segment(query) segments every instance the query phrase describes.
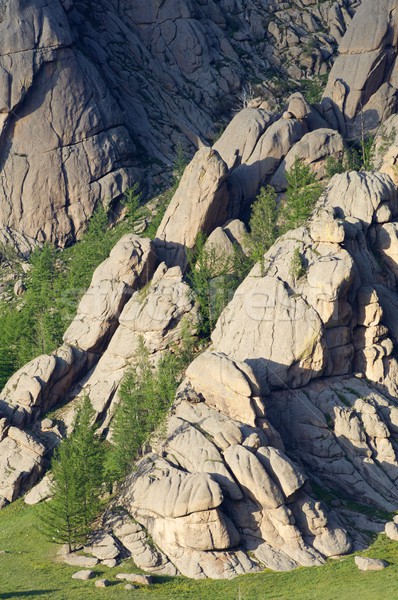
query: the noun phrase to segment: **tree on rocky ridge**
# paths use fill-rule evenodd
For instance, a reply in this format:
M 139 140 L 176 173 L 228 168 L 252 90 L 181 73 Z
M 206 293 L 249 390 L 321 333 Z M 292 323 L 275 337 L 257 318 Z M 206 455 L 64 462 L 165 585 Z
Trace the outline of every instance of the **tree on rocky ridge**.
M 86 543 L 92 523 L 99 512 L 101 503 L 100 499 L 103 481 L 103 449 L 92 422 L 94 414 L 89 398 L 85 397 L 77 413 L 74 426 L 74 430 L 70 437 L 64 440 L 56 451 L 52 460 L 53 486 L 54 498 L 43 507 L 43 517 L 45 531 L 55 542 L 67 544 L 70 552 L 75 545 Z

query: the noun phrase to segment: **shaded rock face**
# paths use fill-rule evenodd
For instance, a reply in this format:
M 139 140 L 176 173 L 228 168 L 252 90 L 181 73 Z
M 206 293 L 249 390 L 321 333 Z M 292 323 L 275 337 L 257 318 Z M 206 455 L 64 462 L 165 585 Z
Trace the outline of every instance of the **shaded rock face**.
M 379 124 L 396 112 L 398 93 L 397 47 L 398 17 L 394 0 L 382 0 L 376 3 L 371 0 L 365 0 L 357 11 L 353 23 L 340 43 L 338 57 L 332 69 L 322 102 L 324 116 L 332 126 L 350 137 L 359 137 L 362 131 L 376 130 Z
M 26 254 L 36 242 L 50 241 L 64 247 L 80 236 L 95 208 L 101 204 L 107 206 L 138 178 L 137 168 L 145 158 L 170 164 L 177 144 L 181 143 L 191 151 L 215 135 L 214 121 L 228 110 L 248 101 L 246 80 L 254 78 L 267 81 L 267 68 L 281 69 L 281 55 L 293 55 L 301 39 L 314 39 L 312 57 L 308 57 L 294 77 L 324 72 L 358 3 L 351 0 L 328 1 L 320 8 L 312 6 L 298 12 L 293 8 L 295 27 L 290 24 L 284 11 L 276 30 L 271 16 L 276 8 L 265 3 L 223 0 L 222 4 L 207 0 L 199 5 L 189 0 L 145 3 L 129 0 L 96 3 L 40 0 L 34 3 L 18 0 L 2 4 L 0 27 L 0 241 L 13 245 Z M 235 99 L 244 89 L 244 100 Z M 330 35 L 323 32 L 331 22 Z

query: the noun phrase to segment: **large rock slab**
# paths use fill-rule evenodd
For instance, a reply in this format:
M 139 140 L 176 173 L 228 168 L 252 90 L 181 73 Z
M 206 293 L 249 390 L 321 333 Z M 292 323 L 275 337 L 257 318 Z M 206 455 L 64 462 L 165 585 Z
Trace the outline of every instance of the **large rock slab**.
M 288 174 L 297 159 L 310 166 L 316 178 L 320 180 L 324 179 L 327 175 L 328 158 L 332 158 L 340 163 L 343 161 L 345 145 L 342 137 L 336 130 L 322 128 L 308 133 L 298 142 L 293 147 L 282 162 L 277 171 L 271 180 L 271 184 L 279 191 L 283 191 L 287 189 L 287 183 L 286 172 Z
M 32 240 L 56 242 L 63 247 L 81 234 L 98 203 L 106 203 L 123 193 L 134 173 L 132 166 L 135 146 L 127 130 L 123 125 L 120 110 L 94 64 L 72 45 L 73 36 L 64 8 L 59 0 L 50 4 L 42 0 L 32 5 L 18 0 L 4 5 L 0 24 L 1 118 L 0 134 L 2 146 L 8 149 L 1 155 L 2 169 L 0 227 L 21 233 L 28 245 Z
M 250 158 L 254 150 L 259 139 L 273 120 L 271 113 L 261 110 L 250 108 L 246 108 L 239 112 L 232 120 L 217 142 L 212 146 L 220 155 L 230 169 L 246 163 Z
M 195 512 L 205 511 L 217 508 L 221 505 L 223 497 L 220 487 L 210 476 L 204 473 L 187 473 L 174 468 L 167 462 L 158 459 L 154 464 L 149 458 L 142 463 L 134 479 L 134 484 L 128 489 L 127 500 L 128 506 L 137 510 L 142 509 L 166 518 L 172 517 L 176 518 L 185 516 Z
M 212 335 L 212 339 L 217 351 L 225 353 L 239 361 L 244 361 L 249 364 L 263 388 L 267 390 L 267 383 L 274 387 L 282 387 L 287 384 L 291 387 L 304 386 L 310 379 L 321 374 L 325 363 L 325 349 L 322 341 L 323 325 L 316 311 L 302 299 L 289 292 L 281 280 L 269 276 L 261 277 L 258 265 L 238 288 L 232 301 L 223 312 Z
M 87 351 L 101 351 L 114 332 L 121 312 L 132 293 L 147 283 L 153 275 L 157 264 L 157 260 L 152 243 L 149 239 L 139 237 L 133 234 L 127 234 L 116 245 L 112 250 L 108 259 L 103 262 L 95 271 L 89 289 L 80 301 L 76 316 L 64 335 L 64 342 Z
M 228 169 L 226 164 L 215 150 L 208 148 L 202 148 L 196 154 L 191 162 L 185 170 L 178 188 L 165 214 L 156 234 L 156 245 L 159 256 L 170 266 L 178 265 L 184 267 L 186 263 L 186 249 L 192 249 L 199 233 L 210 234 L 214 228 L 224 224 L 228 215 L 228 194 L 226 184 Z
M 395 41 L 398 24 L 394 0 L 385 0 L 375 3 L 370 0 L 365 0 L 361 5 L 339 47 L 339 55 L 331 71 L 322 102 L 325 117 L 334 128 L 339 128 L 343 135 L 359 135 L 364 131 L 374 130 L 395 111 L 397 104 L 397 76 L 396 63 L 397 51 Z
M 196 358 L 187 369 L 186 375 L 195 391 L 205 397 L 208 404 L 234 419 L 254 425 L 258 409 L 255 407 L 260 405 L 259 393 L 259 387 L 253 372 L 246 364 L 231 360 L 227 356 L 220 353 L 206 352 Z

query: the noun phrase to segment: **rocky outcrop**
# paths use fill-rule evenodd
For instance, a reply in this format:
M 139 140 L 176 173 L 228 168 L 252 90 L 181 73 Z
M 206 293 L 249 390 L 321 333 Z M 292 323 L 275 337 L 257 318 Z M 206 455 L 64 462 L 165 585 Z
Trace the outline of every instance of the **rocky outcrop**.
M 24 431 L 17 427 L 12 426 L 6 418 L 0 418 L 0 479 L 1 483 L 0 496 L 0 507 L 14 500 L 20 495 L 31 488 L 44 471 L 45 463 L 44 456 L 46 452 L 45 446 L 33 435 Z
M 214 228 L 225 223 L 227 219 L 229 199 L 226 184 L 228 168 L 217 152 L 209 148 L 203 148 L 197 152 L 195 156 L 184 172 L 180 184 L 167 209 L 156 234 L 156 246 L 159 256 L 170 266 L 178 264 L 184 269 L 186 265 L 186 251 L 193 248 L 199 233 L 210 234 Z M 178 218 L 174 217 L 178 213 Z
M 282 450 L 269 445 L 266 427 L 254 427 L 233 419 L 213 407 L 207 400 L 213 393 L 210 387 L 206 398 L 195 376 L 187 372 L 188 381 L 183 385 L 171 419 L 168 423 L 167 439 L 162 445 L 162 458 L 157 454 L 148 455 L 139 465 L 122 497 L 122 502 L 131 515 L 145 526 L 157 545 L 172 561 L 182 574 L 192 577 L 228 578 L 240 573 L 254 571 L 264 566 L 278 570 L 292 569 L 299 564 L 309 565 L 322 563 L 325 556 L 347 551 L 349 544 L 346 534 L 329 519 L 320 506 L 305 491 L 306 478 L 297 466 L 290 461 Z M 193 404 L 184 394 L 191 385 L 203 400 Z M 253 376 L 245 367 L 249 379 L 241 372 L 241 389 L 245 384 L 257 385 Z M 230 369 L 236 368 L 232 360 L 224 374 L 227 382 L 224 393 L 231 395 L 230 381 L 226 378 Z M 294 515 L 303 510 L 306 518 L 299 524 Z M 250 550 L 253 558 L 249 559 L 243 551 Z
M 158 260 L 152 243 L 149 239 L 141 238 L 132 234 L 128 234 L 121 239 L 112 250 L 108 259 L 97 268 L 94 274 L 89 288 L 79 303 L 76 316 L 64 335 L 64 342 L 86 351 L 99 352 L 104 348 L 114 332 L 118 323 L 118 318 L 124 306 L 133 293 L 148 283 L 153 276 Z
M 146 158 L 170 164 L 179 143 L 191 152 L 216 134 L 214 121 L 238 105 L 246 104 L 253 96 L 251 80 L 269 81 L 268 69 L 282 70 L 281 54 L 296 58 L 300 40 L 310 40 L 314 48 L 293 77 L 309 76 L 326 70 L 358 2 L 351 0 L 330 1 L 298 12 L 293 6 L 273 16 L 275 8 L 263 3 L 224 0 L 221 4 L 208 0 L 198 6 L 187 0 L 179 2 L 169 0 L 159 7 L 153 0 L 143 4 L 134 0 L 115 2 L 98 1 L 88 9 L 84 3 L 56 0 L 50 3 L 43 0 L 30 4 L 19 0 L 3 4 L 0 25 L 0 161 L 2 176 L 0 182 L 0 240 L 14 244 L 25 254 L 37 242 L 50 241 L 64 247 L 80 236 L 97 205 L 111 206 L 135 180 L 143 175 L 136 170 Z M 293 27 L 285 18 L 290 10 L 295 15 Z M 273 86 L 267 86 L 263 91 L 273 100 Z M 329 35 L 325 30 L 331 17 L 333 21 Z M 152 172 L 158 175 L 163 171 L 153 165 Z
M 82 393 L 88 395 L 97 414 L 103 417 L 107 414 L 105 423 L 109 423 L 113 408 L 118 399 L 117 391 L 125 373 L 135 360 L 141 341 L 143 341 L 151 356 L 151 360 L 156 363 L 165 351 L 174 351 L 182 342 L 184 327 L 189 331 L 194 331 L 198 321 L 197 308 L 189 286 L 182 279 L 182 274 L 179 267 L 168 269 L 163 262 L 158 268 L 151 282 L 143 289 L 134 293 L 118 317 L 118 327 L 102 357 L 84 381 Z
M 92 364 L 95 357 L 79 349 L 65 344 L 51 355 L 41 355 L 23 367 L 12 376 L 1 393 L 0 406 L 0 415 L 6 416 L 14 424 L 18 426 L 29 425 L 57 404 L 74 381 Z
M 106 512 L 88 550 L 103 562 L 130 554 L 140 568 L 159 574 L 226 578 L 267 568 L 281 571 L 324 563 L 326 559 L 364 546 L 365 538 L 355 528 L 382 530 L 384 525 L 363 517 L 356 520 L 341 500 L 333 503 L 318 501 L 318 485 L 330 496 L 358 499 L 385 511 L 398 510 L 398 364 L 396 359 L 398 294 L 397 189 L 387 172 L 337 174 L 325 188 L 307 225 L 281 236 L 265 255 L 263 267 L 255 265 L 219 318 L 210 346 L 189 365 L 164 426 L 164 435 L 151 438 L 145 454 L 121 486 L 117 499 Z M 3 505 L 32 486 L 45 470 L 45 452 L 64 435 L 78 395 L 89 394 L 101 426 L 100 433 L 112 442 L 112 418 L 122 377 L 134 362 L 137 347 L 143 337 L 153 362 L 182 343 L 186 323 L 194 331 L 199 316 L 184 275 L 187 250 L 193 248 L 199 232 L 209 235 L 206 247 L 228 257 L 236 241 L 244 248 L 245 226 L 235 218 L 243 214 L 262 185 L 278 180 L 283 191 L 286 168 L 299 156 L 323 176 L 328 155 L 338 160 L 345 148 L 342 135 L 324 127 L 330 111 L 309 106 L 300 95 L 292 96 L 281 119 L 264 108 L 248 108 L 235 118 L 213 148 L 201 147 L 187 169 L 160 226 L 155 243 L 132 236 L 123 239 L 97 272 L 66 337 L 62 352 L 81 357 L 63 364 L 65 369 L 57 372 L 59 352 L 27 366 L 6 386 L 2 405 L 3 437 L 0 442 L 0 492 Z M 58 423 L 39 422 L 45 410 L 61 399 L 67 404 Z M 151 3 L 140 28 L 152 39 L 148 25 L 154 17 Z M 9 471 L 15 454 L 25 470 Z M 356 117 L 343 112 L 344 123 Z M 395 522 L 386 529 L 394 536 Z M 301 268 L 294 268 L 299 255 Z
M 397 48 L 396 44 L 398 25 L 396 6 L 394 0 L 382 0 L 376 3 L 371 0 L 364 0 L 357 12 L 351 26 L 341 41 L 339 47 L 339 55 L 332 69 L 322 102 L 324 116 L 334 129 L 340 129 L 341 133 L 350 137 L 360 137 L 361 133 L 376 130 L 379 124 L 396 112 L 398 95 Z

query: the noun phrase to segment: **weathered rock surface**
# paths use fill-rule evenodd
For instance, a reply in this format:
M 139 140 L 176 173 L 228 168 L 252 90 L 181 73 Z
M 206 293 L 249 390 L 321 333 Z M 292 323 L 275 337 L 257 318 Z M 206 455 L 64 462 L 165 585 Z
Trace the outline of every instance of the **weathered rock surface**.
M 159 256 L 170 266 L 177 264 L 183 268 L 186 264 L 186 250 L 193 248 L 199 231 L 209 235 L 214 228 L 225 223 L 228 216 L 228 194 L 226 184 L 228 168 L 217 152 L 209 148 L 203 148 L 197 152 L 192 161 L 185 170 L 178 188 L 167 209 L 156 235 L 156 248 Z M 178 218 L 174 217 L 178 213 Z
M 80 349 L 64 344 L 53 355 L 41 355 L 23 367 L 12 376 L 1 393 L 0 408 L 0 413 L 10 419 L 12 423 L 21 426 L 32 422 L 54 406 L 60 399 L 66 390 L 92 362 L 92 357 Z
M 305 135 L 302 139 L 293 146 L 271 180 L 271 184 L 279 191 L 286 191 L 287 185 L 286 172 L 289 172 L 293 166 L 294 162 L 298 159 L 309 165 L 316 176 L 320 180 L 324 179 L 327 173 L 327 159 L 330 157 L 339 162 L 342 162 L 345 147 L 343 138 L 338 132 L 331 129 L 318 129 Z
M 31 488 L 37 481 L 40 476 L 44 471 L 45 463 L 44 457 L 46 452 L 46 448 L 36 437 L 29 433 L 11 425 L 6 418 L 0 418 L 0 505 L 11 502 Z
M 360 136 L 361 131 L 373 131 L 396 111 L 398 94 L 397 49 L 396 41 L 398 21 L 394 0 L 381 0 L 375 3 L 370 0 L 364 0 L 358 10 L 349 29 L 339 44 L 339 55 L 331 71 L 328 83 L 323 96 L 322 104 L 324 115 L 333 128 L 339 128 L 342 134 L 351 137 Z
M 50 474 L 47 474 L 24 498 L 25 503 L 29 505 L 34 505 L 40 502 L 51 498 L 52 494 L 52 478 Z
M 106 350 L 93 370 L 89 374 L 84 383 L 83 394 L 88 394 L 97 413 L 101 415 L 109 408 L 112 413 L 112 408 L 118 397 L 117 390 L 125 372 L 133 364 L 141 340 L 143 340 L 154 362 L 166 351 L 181 344 L 184 326 L 194 330 L 197 324 L 198 315 L 193 296 L 189 287 L 183 280 L 179 266 L 169 269 L 161 262 L 150 284 L 142 290 L 134 292 L 116 320 L 118 327 Z M 86 321 L 90 324 L 90 316 Z
M 116 558 L 119 554 L 119 550 L 112 536 L 102 531 L 98 531 L 93 533 L 90 537 L 88 545 L 85 547 L 85 551 L 91 554 L 96 558 L 101 561 L 106 560 L 110 560 Z
M 25 252 L 37 242 L 50 241 L 64 246 L 80 235 L 97 205 L 111 205 L 137 177 L 137 167 L 143 155 L 169 164 L 179 143 L 192 151 L 216 134 L 215 120 L 240 104 L 247 104 L 252 98 L 250 80 L 268 81 L 267 70 L 271 67 L 280 73 L 290 61 L 289 76 L 298 79 L 326 71 L 340 39 L 352 17 L 358 0 L 327 1 L 323 7 L 305 7 L 303 11 L 289 5 L 282 12 L 274 4 L 223 0 L 220 5 L 208 0 L 197 6 L 185 0 L 179 2 L 169 1 L 160 7 L 153 0 L 145 5 L 127 0 L 118 3 L 96 2 L 89 11 L 80 3 L 41 0 L 33 5 L 18 0 L 4 6 L 0 27 L 0 128 L 2 177 L 0 187 L 0 239 L 6 239 Z M 275 104 L 273 85 L 266 84 L 262 92 Z M 300 39 L 314 46 L 309 56 L 302 52 Z
M 133 293 L 149 282 L 153 275 L 157 264 L 157 259 L 152 242 L 148 239 L 138 237 L 133 234 L 128 234 L 121 239 L 112 250 L 108 259 L 101 264 L 94 273 L 90 287 L 80 302 L 76 317 L 69 327 L 64 336 L 64 342 L 86 351 L 98 352 L 102 350 L 114 332 L 121 312 L 124 306 Z

